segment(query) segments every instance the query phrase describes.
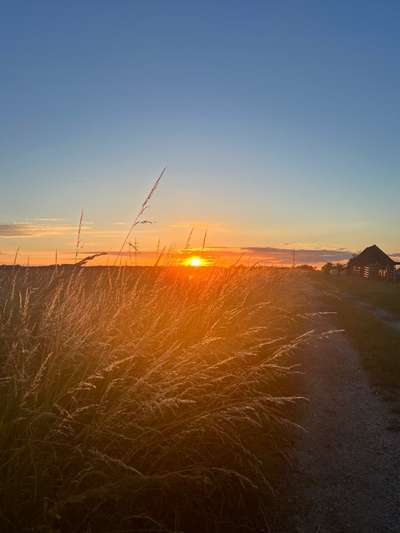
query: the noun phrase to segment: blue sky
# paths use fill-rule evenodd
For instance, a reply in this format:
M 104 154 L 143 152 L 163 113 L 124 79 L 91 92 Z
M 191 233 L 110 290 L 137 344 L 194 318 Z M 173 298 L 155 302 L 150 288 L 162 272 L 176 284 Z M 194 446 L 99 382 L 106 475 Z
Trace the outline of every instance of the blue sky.
M 210 244 L 217 246 L 258 247 L 346 248 L 354 251 L 375 242 L 390 252 L 400 251 L 398 193 L 400 161 L 400 107 L 397 100 L 400 93 L 400 4 L 396 2 L 178 2 L 90 1 L 69 2 L 3 2 L 0 26 L 0 113 L 0 252 L 11 255 L 17 246 L 30 255 L 72 250 L 80 209 L 84 207 L 86 223 L 83 241 L 85 249 L 118 247 L 129 224 L 153 180 L 166 164 L 169 169 L 148 213 L 156 223 L 139 231 L 138 238 L 144 248 L 151 248 L 159 237 L 168 245 L 182 247 L 189 227 L 196 226 L 199 237 L 204 227 L 209 226 Z

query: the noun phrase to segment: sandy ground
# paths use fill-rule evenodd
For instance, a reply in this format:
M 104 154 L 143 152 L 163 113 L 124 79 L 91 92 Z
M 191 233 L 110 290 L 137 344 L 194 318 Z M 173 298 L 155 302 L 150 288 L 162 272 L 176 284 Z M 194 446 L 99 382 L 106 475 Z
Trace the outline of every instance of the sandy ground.
M 317 339 L 308 350 L 304 365 L 304 373 L 306 392 L 310 400 L 304 408 L 301 422 L 306 431 L 298 440 L 291 453 L 294 469 L 289 488 L 290 525 L 285 526 L 285 532 L 309 533 L 314 532 L 328 533 L 333 532 L 375 533 L 400 532 L 400 425 L 399 416 L 391 412 L 389 407 L 369 384 L 358 355 L 354 350 L 345 334 L 339 333 L 328 339 Z M 314 301 L 317 309 L 318 295 L 309 287 L 304 289 L 308 300 Z M 331 330 L 330 316 L 323 318 L 322 329 Z

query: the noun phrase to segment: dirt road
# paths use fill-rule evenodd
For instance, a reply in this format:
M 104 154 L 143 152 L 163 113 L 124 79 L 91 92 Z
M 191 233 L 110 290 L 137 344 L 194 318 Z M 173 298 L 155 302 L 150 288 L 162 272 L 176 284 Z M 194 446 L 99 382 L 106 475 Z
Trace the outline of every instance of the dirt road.
M 304 364 L 305 389 L 310 401 L 304 409 L 301 422 L 306 431 L 298 440 L 291 454 L 295 469 L 290 483 L 289 494 L 290 531 L 301 533 L 322 532 L 387 533 L 400 532 L 400 425 L 399 416 L 391 412 L 388 406 L 370 386 L 359 357 L 344 333 L 339 333 L 328 339 L 317 339 L 309 349 Z M 304 288 L 308 300 L 314 301 L 314 308 L 321 309 L 315 289 Z M 331 317 L 324 317 L 321 329 L 332 329 Z

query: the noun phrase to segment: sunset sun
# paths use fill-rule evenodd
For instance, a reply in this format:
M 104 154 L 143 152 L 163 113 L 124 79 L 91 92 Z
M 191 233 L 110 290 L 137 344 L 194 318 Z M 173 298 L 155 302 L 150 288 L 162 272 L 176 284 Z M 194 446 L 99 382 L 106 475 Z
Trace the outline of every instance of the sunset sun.
M 198 256 L 192 256 L 184 260 L 183 264 L 186 266 L 195 267 L 199 267 L 206 266 L 206 261 L 202 258 Z

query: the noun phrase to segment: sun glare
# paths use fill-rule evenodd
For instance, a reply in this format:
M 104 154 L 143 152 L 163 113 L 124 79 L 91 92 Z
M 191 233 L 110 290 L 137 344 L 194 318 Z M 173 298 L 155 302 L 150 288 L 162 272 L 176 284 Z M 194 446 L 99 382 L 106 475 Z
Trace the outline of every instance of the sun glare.
M 206 261 L 202 258 L 198 256 L 192 256 L 184 260 L 183 264 L 186 266 L 195 267 L 201 267 L 206 265 Z

